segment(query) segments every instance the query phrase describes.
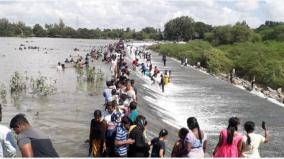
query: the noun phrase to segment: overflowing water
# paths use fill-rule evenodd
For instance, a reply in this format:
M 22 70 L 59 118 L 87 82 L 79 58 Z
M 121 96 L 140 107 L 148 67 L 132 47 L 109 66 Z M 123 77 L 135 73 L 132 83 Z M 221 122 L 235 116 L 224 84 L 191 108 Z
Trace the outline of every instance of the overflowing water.
M 219 131 L 227 126 L 228 119 L 233 116 L 238 116 L 241 120 L 241 124 L 240 131 L 245 133 L 242 126 L 246 120 L 251 120 L 255 122 L 257 126 L 256 132 L 264 135 L 264 132 L 261 128 L 261 122 L 266 121 L 271 136 L 271 140 L 268 144 L 260 146 L 260 154 L 264 157 L 277 157 L 284 156 L 284 152 L 280 149 L 284 146 L 283 123 L 284 125 L 284 110 L 282 106 L 264 98 L 258 97 L 261 95 L 255 95 L 239 88 L 225 81 L 220 80 L 208 74 L 189 67 L 181 66 L 178 61 L 170 58 L 168 58 L 166 67 L 163 66 L 162 59 L 163 58 L 156 53 L 152 52 L 152 61 L 153 67 L 157 65 L 160 70 L 171 70 L 172 72 L 171 83 L 165 87 L 165 91 L 163 94 L 158 84 L 151 85 L 152 81 L 147 77 L 143 76 L 141 73 L 137 73 L 137 77 L 141 80 L 142 85 L 145 89 L 146 94 L 143 94 L 142 98 L 146 101 L 146 105 L 157 111 L 157 114 L 162 121 L 175 128 L 187 127 L 186 120 L 188 117 L 193 116 L 197 118 L 202 130 L 206 132 L 209 137 L 209 153 L 212 153 L 217 143 Z

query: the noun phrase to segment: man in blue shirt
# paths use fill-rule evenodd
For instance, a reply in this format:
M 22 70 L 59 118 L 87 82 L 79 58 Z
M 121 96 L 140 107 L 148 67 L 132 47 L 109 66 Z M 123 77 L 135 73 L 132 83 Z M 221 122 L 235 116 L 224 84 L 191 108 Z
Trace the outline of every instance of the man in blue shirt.
M 132 144 L 136 141 L 132 139 L 128 139 L 128 131 L 130 127 L 130 121 L 129 117 L 125 116 L 121 119 L 121 125 L 117 127 L 117 129 L 115 141 L 115 152 L 118 158 L 119 157 L 127 157 L 128 145 L 131 144 Z
M 142 73 L 144 76 L 146 74 L 146 70 L 147 70 L 146 66 L 143 62 L 141 65 Z

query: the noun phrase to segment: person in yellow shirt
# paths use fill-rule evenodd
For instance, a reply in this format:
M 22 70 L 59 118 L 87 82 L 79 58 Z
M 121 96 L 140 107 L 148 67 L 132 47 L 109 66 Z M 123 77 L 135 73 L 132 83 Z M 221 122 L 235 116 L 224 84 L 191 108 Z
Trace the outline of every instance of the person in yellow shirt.
M 167 72 L 168 71 L 166 71 L 163 77 L 164 78 L 163 82 L 164 80 L 164 85 L 167 85 L 169 82 L 169 76 Z

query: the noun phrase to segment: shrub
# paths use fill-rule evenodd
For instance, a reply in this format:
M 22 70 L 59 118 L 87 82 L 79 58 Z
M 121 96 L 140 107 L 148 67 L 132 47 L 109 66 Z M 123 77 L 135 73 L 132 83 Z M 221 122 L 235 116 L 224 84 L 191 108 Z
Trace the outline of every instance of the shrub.
M 10 81 L 10 89 L 11 93 L 16 92 L 20 92 L 26 89 L 26 85 L 23 79 L 23 78 L 19 72 L 15 72 L 12 77 Z
M 154 45 L 149 48 L 161 53 L 162 54 L 174 57 L 179 59 L 182 57 L 187 57 L 190 64 L 195 66 L 197 62 L 200 62 L 202 67 L 208 68 L 208 71 L 214 73 L 227 72 L 231 69 L 232 65 L 232 61 L 228 59 L 222 51 L 218 49 L 212 47 L 211 44 L 205 41 L 199 40 L 195 40 L 191 42 L 184 44 L 170 44 Z
M 178 59 L 182 57 L 187 57 L 190 64 L 196 64 L 198 61 L 201 62 L 201 66 L 207 68 L 209 72 L 217 74 L 222 72 L 225 73 L 229 73 L 234 67 L 236 70 L 236 74 L 240 77 L 251 81 L 254 76 L 256 77 L 256 82 L 274 88 L 284 87 L 284 42 L 271 41 L 257 42 L 258 40 L 251 42 L 237 43 L 230 45 L 222 45 L 217 47 L 213 47 L 210 43 L 203 41 L 197 40 L 184 44 L 168 44 L 156 45 L 149 47 L 152 49 L 163 54 L 174 57 Z

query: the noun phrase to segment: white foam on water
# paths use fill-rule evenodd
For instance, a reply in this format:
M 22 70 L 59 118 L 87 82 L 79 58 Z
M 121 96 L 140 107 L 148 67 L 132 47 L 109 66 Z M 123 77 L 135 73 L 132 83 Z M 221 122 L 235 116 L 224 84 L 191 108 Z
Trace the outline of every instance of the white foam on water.
M 246 90 L 243 86 L 239 85 L 232 85 L 240 89 L 245 90 Z
M 135 41 L 137 42 L 129 42 L 126 44 L 131 45 L 138 47 L 145 46 L 149 46 L 155 44 L 157 44 L 157 42 L 139 42 Z
M 253 90 L 254 91 L 250 91 L 250 93 L 255 95 L 261 98 L 264 98 L 273 103 L 279 106 L 284 107 L 284 103 L 282 103 L 277 100 L 273 98 L 268 97 L 261 92 Z M 203 70 L 199 69 L 198 69 L 194 67 L 189 66 L 189 67 L 194 69 L 205 74 L 208 74 L 209 76 L 209 73 Z M 241 85 L 232 85 L 240 89 L 245 90 L 247 89 Z M 172 60 L 176 62 L 180 63 L 180 61 L 178 59 L 174 58 L 171 57 Z M 220 80 L 223 80 L 217 77 L 219 76 L 216 76 L 214 77 Z
M 214 101 L 218 98 L 221 100 L 223 99 L 216 96 L 208 97 L 205 92 L 211 88 L 204 88 L 191 85 L 186 85 L 171 83 L 165 86 L 165 90 L 164 94 L 158 84 L 160 80 L 159 76 L 155 79 L 157 83 L 151 84 L 153 83 L 149 77 L 142 75 L 141 70 L 140 72 L 138 67 L 135 73 L 138 77 L 146 83 L 141 86 L 144 91 L 148 91 L 152 96 L 146 96 L 142 97 L 150 104 L 148 106 L 152 107 L 153 109 L 157 110 L 157 115 L 160 116 L 162 121 L 176 128 L 187 127 L 186 121 L 188 117 L 193 116 L 197 118 L 199 122 L 202 129 L 206 131 L 218 128 L 221 129 L 222 125 L 214 125 L 210 124 L 210 117 L 208 117 L 208 111 L 204 114 L 204 109 L 206 112 L 206 106 L 212 107 L 215 103 Z M 191 96 L 188 92 L 198 93 L 198 97 Z M 205 107 L 203 99 L 204 96 L 208 100 Z M 159 62 L 155 61 L 151 61 L 153 65 L 159 65 Z M 139 59 L 139 61 L 143 61 L 145 59 Z M 178 62 L 175 58 L 174 60 Z M 201 70 L 198 71 L 202 72 Z
M 253 90 L 249 92 L 259 97 L 263 98 L 267 98 L 264 94 L 258 91 Z
M 177 123 L 173 120 L 171 122 L 168 118 L 167 120 L 162 119 L 163 122 L 167 123 L 167 124 L 172 126 L 178 129 L 182 128 L 180 127 L 185 127 L 179 124 L 175 124 Z
M 255 95 L 261 98 L 264 98 L 273 103 L 278 105 L 282 107 L 284 107 L 284 104 L 280 102 L 275 99 L 265 96 L 262 92 L 257 91 L 253 90 L 255 91 L 250 91 L 250 93 Z M 209 74 L 209 73 L 203 70 L 199 69 L 198 69 L 194 67 L 189 66 L 189 68 L 192 68 L 196 70 L 205 74 Z M 240 89 L 245 90 L 247 89 L 241 85 L 232 85 Z M 171 57 L 172 60 L 179 63 L 181 62 L 177 59 L 172 57 Z M 223 80 L 219 78 L 218 77 L 218 76 L 216 76 L 214 77 L 220 80 Z
M 273 103 L 282 107 L 284 107 L 284 104 L 273 98 L 269 97 L 268 97 L 261 92 L 254 90 L 253 90 L 249 92 L 261 98 L 267 99 L 268 101 Z
M 271 98 L 267 98 L 267 100 L 282 107 L 284 107 L 284 104 L 282 103 L 281 103 L 275 99 Z
M 212 125 L 208 123 L 208 119 L 202 110 L 203 109 L 196 109 L 196 106 L 201 105 L 202 105 L 203 101 L 199 99 L 197 99 L 181 96 L 175 96 L 178 94 L 186 93 L 187 89 L 192 89 L 183 85 L 179 86 L 171 83 L 166 86 L 165 91 L 164 93 L 161 93 L 161 89 L 158 87 L 154 86 L 150 86 L 146 84 L 143 85 L 144 87 L 149 89 L 154 92 L 156 92 L 151 95 L 154 97 L 144 96 L 144 99 L 150 103 L 152 104 L 148 105 L 160 112 L 161 114 L 160 116 L 164 122 L 171 125 L 172 126 L 176 127 L 176 128 L 187 127 L 186 120 L 189 116 L 194 116 L 198 118 L 201 126 L 202 126 L 203 130 L 211 130 Z

